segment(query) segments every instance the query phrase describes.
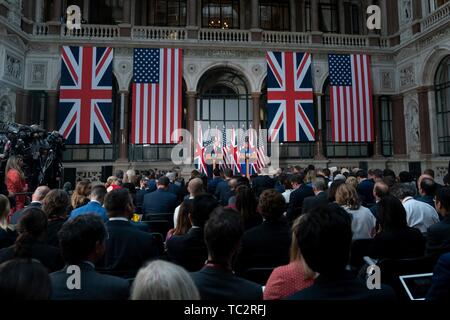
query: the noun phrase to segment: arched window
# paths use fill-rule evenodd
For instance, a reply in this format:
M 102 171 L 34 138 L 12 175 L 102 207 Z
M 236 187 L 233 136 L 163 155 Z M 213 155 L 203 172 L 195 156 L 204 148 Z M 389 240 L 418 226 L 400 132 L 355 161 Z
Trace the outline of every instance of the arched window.
M 437 71 L 435 79 L 436 105 L 437 117 L 438 141 L 439 155 L 450 155 L 450 56 L 447 56 L 440 64 Z
M 275 0 L 261 0 L 259 8 L 260 8 L 260 25 L 262 29 L 270 30 L 285 31 L 290 31 L 290 20 L 289 1 L 287 0 L 273 1 Z
M 206 28 L 239 29 L 239 0 L 202 0 L 202 26 Z
M 329 82 L 328 79 L 323 88 L 324 99 L 324 103 L 322 109 L 322 128 L 325 128 L 322 130 L 324 145 L 324 152 L 325 156 L 330 158 L 349 157 L 349 158 L 354 157 L 354 158 L 361 157 L 370 157 L 373 153 L 373 143 L 337 143 L 333 142 L 332 137 L 332 129 L 330 107 L 330 91 Z

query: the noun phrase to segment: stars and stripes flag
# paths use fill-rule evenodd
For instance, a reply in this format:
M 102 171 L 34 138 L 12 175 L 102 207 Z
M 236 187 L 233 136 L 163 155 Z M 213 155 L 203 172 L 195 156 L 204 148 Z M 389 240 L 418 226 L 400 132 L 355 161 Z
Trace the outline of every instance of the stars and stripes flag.
M 268 161 L 266 155 L 266 144 L 267 138 L 265 134 L 264 136 L 260 127 L 258 137 L 258 144 L 256 149 L 257 155 L 257 164 L 258 172 L 261 172 L 263 168 L 267 168 Z
M 171 134 L 181 128 L 182 92 L 182 49 L 165 48 L 157 49 L 145 49 L 139 48 L 134 50 L 132 98 L 132 121 L 131 142 L 134 144 L 169 144 L 178 142 L 178 132 Z
M 223 169 L 229 168 L 231 167 L 229 163 L 230 163 L 229 158 L 229 151 L 227 137 L 227 131 L 225 126 L 223 126 L 222 131 L 221 145 L 223 157 L 222 161 L 220 161 L 219 165 L 220 169 L 225 170 Z
M 63 46 L 61 52 L 62 62 L 61 69 L 60 94 L 58 116 L 58 123 L 59 131 L 67 141 L 68 144 L 111 144 L 112 114 L 112 70 L 113 48 L 89 47 L 77 47 Z
M 311 55 L 308 53 L 286 52 L 269 52 L 265 55 L 268 67 L 268 86 L 267 90 L 269 130 L 269 141 L 273 142 L 277 141 L 284 142 L 315 141 L 313 98 L 311 67 Z
M 332 140 L 335 142 L 370 142 L 374 140 L 372 89 L 371 78 L 371 65 L 370 56 L 364 54 L 348 55 L 341 55 L 329 54 L 329 61 L 330 87 L 330 110 L 332 130 Z

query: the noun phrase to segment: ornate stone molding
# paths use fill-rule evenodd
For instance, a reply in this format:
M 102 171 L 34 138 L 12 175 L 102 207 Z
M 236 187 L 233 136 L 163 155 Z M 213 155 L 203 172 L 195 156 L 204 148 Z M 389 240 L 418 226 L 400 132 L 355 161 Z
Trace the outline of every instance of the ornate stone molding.
M 263 58 L 265 53 L 258 51 L 254 50 L 250 51 L 249 50 L 229 49 L 185 49 L 185 57 L 200 57 L 207 58 L 205 57 L 222 58 Z
M 14 54 L 7 50 L 5 54 L 4 66 L 3 79 L 11 82 L 21 86 L 23 82 L 23 76 L 24 66 L 23 59 Z
M 416 84 L 415 77 L 415 71 L 414 64 L 410 64 L 400 69 L 400 86 L 403 90 L 403 88 L 407 88 L 415 85 Z
M 394 91 L 395 87 L 394 84 L 395 78 L 395 74 L 394 70 L 381 69 L 379 78 L 380 80 L 380 86 L 381 90 L 388 91 Z

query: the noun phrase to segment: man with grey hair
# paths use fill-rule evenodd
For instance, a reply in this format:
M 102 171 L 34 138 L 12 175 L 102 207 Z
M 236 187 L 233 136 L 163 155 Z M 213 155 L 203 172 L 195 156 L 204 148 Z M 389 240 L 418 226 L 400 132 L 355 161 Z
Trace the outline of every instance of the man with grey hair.
M 426 233 L 428 227 L 438 222 L 439 222 L 439 217 L 435 209 L 429 205 L 423 202 L 415 200 L 413 197 L 414 193 L 410 185 L 400 183 L 393 186 L 390 191 L 392 195 L 398 198 L 402 203 L 405 208 L 407 215 L 407 222 L 409 227 L 414 227 L 419 229 L 422 233 Z
M 326 191 L 327 183 L 326 185 L 326 180 L 322 177 L 317 177 L 312 183 L 313 191 L 315 195 L 313 196 L 308 197 L 304 199 L 302 210 L 302 214 L 309 212 L 318 206 L 322 204 L 327 204 L 328 202 L 328 196 Z
M 18 211 L 13 214 L 10 219 L 10 224 L 14 225 L 18 223 L 24 212 L 24 210 L 30 207 L 34 207 L 41 208 L 42 206 L 42 201 L 51 189 L 47 186 L 39 186 L 34 192 L 32 196 L 32 200 L 30 204 L 25 208 Z
M 193 199 L 197 196 L 203 193 L 203 181 L 199 178 L 193 178 L 195 179 L 191 179 L 188 183 L 187 189 L 189 193 L 189 199 Z M 177 221 L 180 208 L 181 204 L 176 209 L 175 208 L 173 220 L 174 218 L 174 228 L 178 227 L 177 226 Z
M 182 191 L 180 186 L 175 183 L 177 178 L 177 173 L 172 171 L 166 173 L 166 177 L 169 178 L 170 182 L 168 190 L 172 193 L 176 195 L 178 203 L 177 204 L 181 202 L 182 200 Z

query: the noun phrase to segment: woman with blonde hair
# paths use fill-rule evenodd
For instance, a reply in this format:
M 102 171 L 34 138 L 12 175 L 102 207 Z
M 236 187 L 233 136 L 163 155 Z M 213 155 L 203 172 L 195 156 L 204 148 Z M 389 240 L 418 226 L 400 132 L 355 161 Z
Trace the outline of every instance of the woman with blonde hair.
M 372 238 L 374 234 L 376 223 L 376 219 L 369 209 L 364 207 L 360 204 L 360 200 L 357 193 L 355 188 L 351 184 L 344 183 L 339 186 L 336 192 L 336 203 L 340 205 L 344 209 L 352 216 L 352 224 L 353 240 L 361 239 L 365 239 Z
M 358 182 L 357 178 L 353 176 L 349 176 L 346 180 L 345 183 L 354 187 L 355 189 L 356 190 L 358 186 Z
M 9 199 L 4 195 L 0 194 L 0 249 L 13 245 L 17 236 L 14 226 L 8 223 L 8 216 L 10 212 L 10 206 Z
M 120 182 L 119 179 L 115 176 L 109 176 L 105 185 L 106 189 L 107 187 L 107 192 L 109 192 L 116 189 L 118 189 L 121 187 L 119 186 Z
M 134 281 L 131 292 L 131 300 L 200 300 L 200 296 L 197 288 L 188 272 L 181 267 L 169 262 L 160 260 L 157 260 L 150 263 L 146 266 L 140 269 Z
M 292 228 L 292 238 L 290 252 L 290 263 L 286 265 L 275 268 L 272 272 L 267 282 L 264 292 L 264 300 L 276 300 L 288 297 L 298 291 L 305 289 L 313 284 L 315 274 L 305 266 L 297 241 L 297 235 L 298 227 L 302 218 L 300 215 L 294 222 Z
M 89 197 L 91 190 L 91 186 L 90 181 L 86 180 L 82 180 L 77 183 L 74 191 L 71 197 L 71 205 L 73 209 L 75 209 L 85 205 L 86 204 L 90 201 Z
M 21 209 L 25 207 L 26 195 L 15 195 L 18 193 L 23 193 L 28 191 L 28 187 L 24 173 L 22 169 L 23 163 L 22 157 L 18 156 L 11 155 L 8 160 L 6 166 L 5 170 L 6 174 L 5 181 L 6 186 L 9 193 L 9 197 L 14 197 L 15 201 L 15 204 L 10 213 L 12 213 Z

